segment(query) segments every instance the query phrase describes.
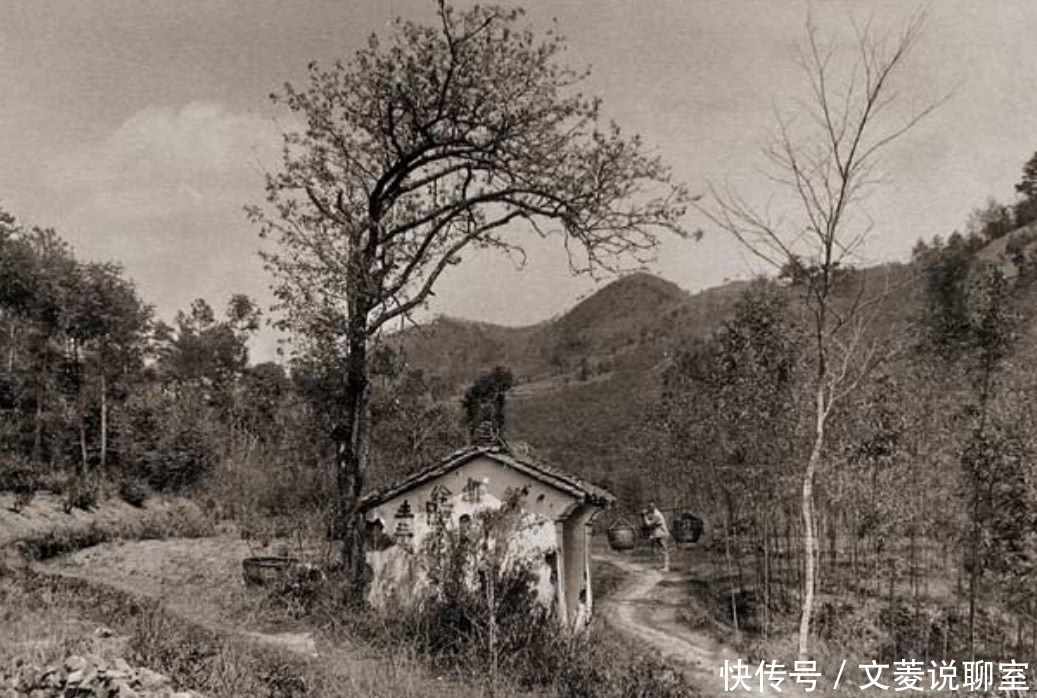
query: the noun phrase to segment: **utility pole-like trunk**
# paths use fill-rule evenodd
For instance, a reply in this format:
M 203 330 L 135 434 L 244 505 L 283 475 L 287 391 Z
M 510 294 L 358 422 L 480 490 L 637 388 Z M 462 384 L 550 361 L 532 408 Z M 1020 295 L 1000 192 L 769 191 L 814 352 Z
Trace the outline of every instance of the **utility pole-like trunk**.
M 43 411 L 43 392 L 42 387 L 38 384 L 36 390 L 36 401 L 34 417 L 32 459 L 34 463 L 38 463 L 41 457 L 42 441 Z
M 815 398 L 816 416 L 814 441 L 803 477 L 801 507 L 804 529 L 804 547 L 805 563 L 803 586 L 804 590 L 802 602 L 798 644 L 798 652 L 800 660 L 807 660 L 809 652 L 809 634 L 815 594 L 815 559 L 817 544 L 813 525 L 814 517 L 814 504 L 813 487 L 815 474 L 820 460 L 824 442 L 826 409 L 823 381 L 818 380 Z
M 100 446 L 99 463 L 102 470 L 106 468 L 107 454 L 108 405 L 107 400 L 107 385 L 103 367 L 100 373 Z

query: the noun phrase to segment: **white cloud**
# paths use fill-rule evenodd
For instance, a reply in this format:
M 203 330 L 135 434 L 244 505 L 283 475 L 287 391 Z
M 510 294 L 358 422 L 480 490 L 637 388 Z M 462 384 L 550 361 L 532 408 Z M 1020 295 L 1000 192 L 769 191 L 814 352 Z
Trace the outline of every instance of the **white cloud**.
M 179 210 L 241 205 L 243 192 L 251 199 L 261 197 L 261 171 L 276 167 L 280 143 L 279 130 L 273 120 L 253 114 L 232 112 L 217 103 L 194 102 L 178 107 L 149 106 L 135 113 L 100 141 L 88 144 L 44 163 L 43 182 L 54 191 L 73 198 L 73 206 L 77 211 L 112 219 L 136 218 L 175 213 Z

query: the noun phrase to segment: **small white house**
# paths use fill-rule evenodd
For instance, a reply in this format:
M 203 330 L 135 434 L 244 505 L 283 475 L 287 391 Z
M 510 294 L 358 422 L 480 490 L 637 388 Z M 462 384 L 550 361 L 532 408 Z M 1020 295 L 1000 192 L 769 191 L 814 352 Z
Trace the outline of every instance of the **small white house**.
M 589 617 L 592 607 L 589 524 L 600 511 L 615 501 L 611 494 L 580 479 L 539 462 L 515 456 L 502 443 L 465 448 L 387 488 L 365 496 L 359 503 L 368 527 L 368 540 L 382 543 L 367 545 L 366 559 L 372 575 L 367 598 L 374 607 L 383 607 L 391 597 L 406 603 L 420 599 L 426 587 L 424 545 L 427 536 L 441 526 L 462 526 L 482 509 L 499 508 L 509 491 L 522 490 L 520 524 L 509 542 L 509 549 L 517 549 L 529 558 L 538 561 L 538 596 L 545 605 L 553 604 L 561 623 L 569 627 Z

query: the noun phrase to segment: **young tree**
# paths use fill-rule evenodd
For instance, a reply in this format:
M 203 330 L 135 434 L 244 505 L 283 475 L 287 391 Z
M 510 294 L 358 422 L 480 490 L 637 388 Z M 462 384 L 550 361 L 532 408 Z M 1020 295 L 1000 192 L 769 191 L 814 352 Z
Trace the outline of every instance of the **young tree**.
M 233 392 L 236 382 L 245 372 L 248 362 L 248 339 L 259 326 L 260 310 L 248 296 L 236 294 L 229 299 L 224 320 L 218 320 L 211 306 L 203 298 L 193 301 L 189 313 L 178 312 L 175 320 L 176 328 L 161 327 L 155 332 L 159 337 L 159 370 L 165 382 L 183 388 L 191 388 L 201 391 L 208 402 L 228 411 L 233 401 Z
M 124 278 L 122 268 L 112 263 L 89 263 L 80 266 L 78 277 L 78 293 L 71 301 L 69 332 L 76 342 L 82 355 L 86 387 L 92 384 L 97 397 L 99 421 L 99 464 L 103 469 L 107 463 L 110 413 L 110 397 L 112 392 L 125 384 L 142 367 L 146 333 L 150 330 L 151 309 L 140 300 L 132 283 Z M 83 395 L 79 402 L 89 404 L 89 395 Z
M 493 369 L 478 376 L 467 389 L 462 399 L 464 424 L 470 436 L 474 435 L 477 428 L 484 422 L 489 421 L 498 435 L 503 434 L 505 426 L 505 412 L 507 392 L 514 386 L 514 379 L 510 369 L 498 366 Z
M 762 557 L 759 576 L 767 613 L 770 605 L 770 543 L 777 526 L 773 515 L 789 480 L 784 464 L 792 459 L 798 417 L 795 403 L 800 385 L 802 330 L 791 317 L 785 292 L 762 280 L 746 290 L 735 305 L 732 315 L 706 342 L 678 355 L 665 372 L 661 404 L 662 424 L 671 442 L 671 449 L 681 462 L 680 480 L 694 483 L 715 501 L 724 533 L 725 555 L 731 577 L 736 563 L 741 577 L 742 563 L 732 538 L 740 523 L 750 523 L 758 534 Z M 737 588 L 732 588 L 731 606 L 737 632 Z
M 898 120 L 889 111 L 896 98 L 892 84 L 918 40 L 923 17 L 913 19 L 893 41 L 875 35 L 869 25 L 858 29 L 850 69 L 842 74 L 836 65 L 841 55 L 834 41 L 823 40 L 812 20 L 808 20 L 802 63 L 810 90 L 804 118 L 798 121 L 778 115 L 777 139 L 765 153 L 774 170 L 771 178 L 790 194 L 788 214 L 774 220 L 767 210 L 755 207 L 733 191 L 710 186 L 710 201 L 699 206 L 699 211 L 777 271 L 795 270 L 810 319 L 813 362 L 812 394 L 813 410 L 811 448 L 803 468 L 801 506 L 805 568 L 799 639 L 799 656 L 807 657 L 815 590 L 816 540 L 814 506 L 814 482 L 824 454 L 828 422 L 834 406 L 860 383 L 877 358 L 877 346 L 866 338 L 865 325 L 878 298 L 865 292 L 863 275 L 844 280 L 840 272 L 852 261 L 869 229 L 858 217 L 860 200 L 874 182 L 880 155 L 935 108 L 935 103 Z
M 275 291 L 285 324 L 339 366 L 345 384 L 334 431 L 339 507 L 335 532 L 345 540 L 345 558 L 355 581 L 360 579 L 361 559 L 355 504 L 361 491 L 368 387 L 368 354 L 371 341 L 391 321 L 404 319 L 427 302 L 439 277 L 469 249 L 495 249 L 522 260 L 521 227 L 545 236 L 556 226 L 575 272 L 615 268 L 624 254 L 642 261 L 652 252 L 662 231 L 684 234 L 679 222 L 687 200 L 684 188 L 671 183 L 669 171 L 657 158 L 647 155 L 639 139 L 624 137 L 616 126 L 599 124 L 599 100 L 586 98 L 575 90 L 584 76 L 559 64 L 565 41 L 552 32 L 542 41 L 518 22 L 522 12 L 484 5 L 460 12 L 438 0 L 436 26 L 398 20 L 391 40 L 384 45 L 374 36 L 350 63 L 323 68 L 311 63 L 309 84 L 300 90 L 288 84 L 276 99 L 304 121 L 304 129 L 286 135 L 282 167 L 267 178 L 267 208 L 251 207 L 248 214 L 278 246 L 264 258 L 277 279 Z

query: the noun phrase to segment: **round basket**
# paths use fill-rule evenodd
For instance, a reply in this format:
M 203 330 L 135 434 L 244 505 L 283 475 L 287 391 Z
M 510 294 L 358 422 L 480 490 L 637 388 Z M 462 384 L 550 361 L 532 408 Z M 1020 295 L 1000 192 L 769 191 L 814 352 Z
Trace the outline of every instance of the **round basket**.
M 607 532 L 608 541 L 611 548 L 616 551 L 626 551 L 635 548 L 635 532 L 632 526 L 623 520 L 610 526 Z
M 243 574 L 246 584 L 257 586 L 277 586 L 285 584 L 289 579 L 290 572 L 298 563 L 297 558 L 285 557 L 253 557 L 243 560 Z
M 684 513 L 676 518 L 674 529 L 673 536 L 676 541 L 680 543 L 695 543 L 699 540 L 704 528 L 704 522 L 698 517 L 689 513 Z

